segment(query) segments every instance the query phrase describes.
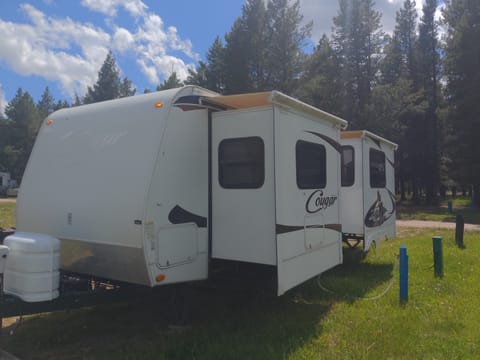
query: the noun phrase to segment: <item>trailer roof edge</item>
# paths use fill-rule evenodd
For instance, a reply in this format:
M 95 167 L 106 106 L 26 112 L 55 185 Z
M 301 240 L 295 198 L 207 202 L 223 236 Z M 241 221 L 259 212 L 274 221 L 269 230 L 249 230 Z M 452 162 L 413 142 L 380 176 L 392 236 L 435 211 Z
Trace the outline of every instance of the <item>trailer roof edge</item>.
M 298 109 L 306 113 L 329 121 L 340 126 L 341 129 L 346 129 L 348 125 L 347 121 L 325 111 L 319 109 L 303 102 L 293 98 L 278 91 L 275 90 L 271 92 L 270 101 L 275 104 L 285 105 L 292 108 Z
M 281 105 L 301 111 L 314 117 L 326 120 L 338 126 L 342 129 L 346 129 L 348 122 L 334 115 L 319 109 L 293 98 L 278 91 L 274 90 L 274 91 L 228 95 L 212 96 L 207 98 L 213 102 L 234 109 L 242 109 L 266 106 L 273 104 L 277 105 Z
M 367 130 L 355 130 L 351 131 L 343 131 L 341 134 L 341 138 L 344 139 L 349 139 L 369 137 L 375 140 L 383 142 L 391 146 L 396 150 L 398 149 L 398 144 L 395 143 L 386 139 Z

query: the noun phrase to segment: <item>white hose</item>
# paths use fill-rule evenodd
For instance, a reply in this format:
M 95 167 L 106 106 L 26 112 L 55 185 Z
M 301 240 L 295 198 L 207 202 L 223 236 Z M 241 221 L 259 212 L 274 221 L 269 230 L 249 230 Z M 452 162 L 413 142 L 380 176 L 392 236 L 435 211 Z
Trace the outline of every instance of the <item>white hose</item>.
M 386 295 L 393 285 L 395 278 L 396 270 L 398 266 L 398 256 L 396 256 L 396 260 L 394 264 L 393 275 L 389 283 L 383 291 L 378 295 L 371 297 L 353 297 L 353 299 L 363 300 L 370 301 L 374 301 L 379 299 L 385 295 Z M 317 276 L 317 284 L 319 288 L 328 293 L 333 294 L 338 296 L 342 296 L 341 295 L 334 291 L 327 288 L 323 285 L 322 285 L 320 280 L 321 278 L 321 274 Z

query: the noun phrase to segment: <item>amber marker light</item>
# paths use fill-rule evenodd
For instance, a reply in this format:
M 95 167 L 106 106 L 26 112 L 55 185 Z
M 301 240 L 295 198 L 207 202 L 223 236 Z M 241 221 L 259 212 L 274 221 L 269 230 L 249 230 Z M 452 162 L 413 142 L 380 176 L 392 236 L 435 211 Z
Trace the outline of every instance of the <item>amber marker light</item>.
M 53 120 L 49 119 L 48 119 L 45 121 L 46 125 L 51 125 L 53 122 Z
M 155 279 L 157 282 L 161 282 L 161 281 L 165 280 L 166 276 L 164 274 L 160 274 L 156 276 Z
M 163 106 L 163 102 L 160 101 L 160 102 L 155 103 L 155 108 L 162 108 Z

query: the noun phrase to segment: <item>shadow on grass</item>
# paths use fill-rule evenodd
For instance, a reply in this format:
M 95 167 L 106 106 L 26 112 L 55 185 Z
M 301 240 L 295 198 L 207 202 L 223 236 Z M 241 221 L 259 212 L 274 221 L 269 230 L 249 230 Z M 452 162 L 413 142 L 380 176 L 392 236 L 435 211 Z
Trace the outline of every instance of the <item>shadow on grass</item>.
M 394 275 L 394 264 L 396 260 L 392 256 L 392 262 L 386 263 L 373 263 L 366 260 L 365 253 L 359 248 L 344 248 L 344 260 L 343 264 L 321 275 L 317 280 L 322 286 L 331 291 L 330 295 L 337 299 L 352 303 L 360 299 L 369 298 L 380 294 Z M 379 286 L 384 283 L 384 286 Z M 373 293 L 370 292 L 375 289 Z
M 193 310 L 190 326 L 181 328 L 169 327 L 171 310 L 164 298 L 146 297 L 133 302 L 48 314 L 26 318 L 13 335 L 2 338 L 2 348 L 22 358 L 35 359 L 81 359 L 85 358 L 120 359 L 272 359 L 285 358 L 322 333 L 322 323 L 332 306 L 339 301 L 353 302 L 356 297 L 361 297 L 390 279 L 393 266 L 389 264 L 372 264 L 365 260 L 361 251 L 356 249 L 345 251 L 344 264 L 322 274 L 322 281 L 340 294 L 333 296 L 318 288 L 317 279 L 313 279 L 277 298 L 265 298 L 258 289 L 228 291 L 219 288 L 195 287 L 190 294 Z

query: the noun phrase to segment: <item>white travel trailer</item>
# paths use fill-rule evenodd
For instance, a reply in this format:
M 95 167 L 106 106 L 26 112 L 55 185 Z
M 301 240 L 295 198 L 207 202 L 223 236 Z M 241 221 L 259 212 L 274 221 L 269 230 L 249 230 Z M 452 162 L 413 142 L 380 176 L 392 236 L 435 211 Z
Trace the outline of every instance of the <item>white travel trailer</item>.
M 357 244 L 363 240 L 364 251 L 367 251 L 373 243 L 378 244 L 384 238 L 394 238 L 396 233 L 396 203 L 395 194 L 394 153 L 397 148 L 396 144 L 389 141 L 368 131 L 343 131 L 341 135 L 342 154 L 341 159 L 341 222 L 344 241 L 354 240 Z
M 10 173 L 6 172 L 0 172 L 0 195 L 15 196 L 16 196 L 16 187 L 18 186 L 16 181 L 12 179 L 11 178 Z
M 9 187 L 10 185 L 10 174 L 5 172 L 0 172 L 0 189 Z
M 276 91 L 262 93 L 222 96 L 195 86 L 186 87 L 60 110 L 49 116 L 42 125 L 24 175 L 17 204 L 17 228 L 23 245 L 29 236 L 36 242 L 37 233 L 60 239 L 60 269 L 67 271 L 153 287 L 159 285 L 208 279 L 211 264 L 217 259 L 270 266 L 277 275 L 277 291 L 279 295 L 300 283 L 342 262 L 342 237 L 340 221 L 340 130 L 347 126 L 345 121 Z

